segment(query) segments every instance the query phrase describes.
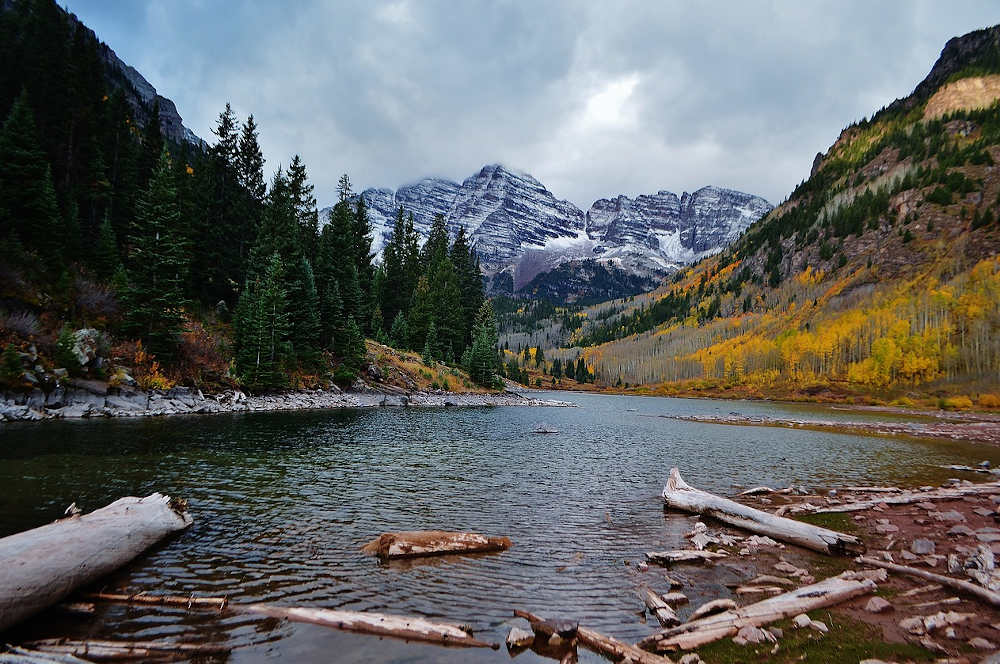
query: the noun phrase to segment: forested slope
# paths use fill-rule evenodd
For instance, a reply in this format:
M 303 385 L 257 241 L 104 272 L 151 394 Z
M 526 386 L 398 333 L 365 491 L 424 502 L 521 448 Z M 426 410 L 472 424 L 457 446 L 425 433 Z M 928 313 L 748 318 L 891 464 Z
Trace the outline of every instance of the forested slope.
M 599 324 L 583 326 L 563 346 L 584 345 L 583 356 L 603 383 L 658 386 L 665 391 L 722 391 L 754 395 L 872 395 L 902 399 L 965 394 L 993 406 L 1000 381 L 1000 111 L 1000 26 L 950 40 L 931 72 L 910 96 L 847 128 L 825 154 L 817 156 L 811 175 L 784 201 L 726 251 L 678 274 L 652 297 L 639 299 Z

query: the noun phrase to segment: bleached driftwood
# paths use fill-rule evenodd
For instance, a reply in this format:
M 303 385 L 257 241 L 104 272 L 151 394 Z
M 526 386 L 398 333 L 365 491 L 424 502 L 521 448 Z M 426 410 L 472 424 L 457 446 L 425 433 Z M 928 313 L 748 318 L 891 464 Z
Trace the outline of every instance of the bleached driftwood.
M 223 610 L 228 604 L 228 600 L 224 598 L 208 597 L 153 595 L 143 593 L 133 594 L 97 593 L 84 594 L 84 599 L 116 603 L 176 606 L 186 608 L 209 608 Z
M 864 564 L 882 568 L 894 572 L 924 579 L 940 585 L 952 588 L 973 596 L 995 606 L 1000 606 L 1000 594 L 989 589 L 966 581 L 938 574 L 922 569 L 890 563 L 886 561 L 865 557 L 858 557 L 858 562 Z
M 385 533 L 362 547 L 363 552 L 385 559 L 393 559 L 464 553 L 476 553 L 504 551 L 513 545 L 508 537 L 492 537 L 475 533 L 442 531 L 402 531 L 391 533 Z
M 979 484 L 941 488 L 928 491 L 906 491 L 883 496 L 876 499 L 861 501 L 856 501 L 822 507 L 810 505 L 804 509 L 795 509 L 791 510 L 813 513 L 833 513 L 857 511 L 870 509 L 881 504 L 896 505 L 938 500 L 946 500 L 971 495 L 991 495 L 1000 494 L 1000 482 L 988 482 Z
M 731 599 L 716 599 L 705 603 L 696 608 L 689 617 L 689 621 L 695 621 L 704 617 L 730 610 L 737 609 L 737 604 Z
M 64 599 L 73 591 L 94 581 L 126 564 L 165 537 L 189 526 L 192 520 L 183 501 L 174 501 L 162 494 L 155 493 L 143 498 L 126 497 L 88 514 L 71 516 L 37 528 L 0 539 L 0 627 L 0 631 Z
M 159 641 L 122 641 L 100 640 L 45 639 L 26 643 L 27 647 L 43 652 L 60 653 L 81 657 L 92 657 L 96 659 L 129 658 L 147 658 L 182 653 L 189 656 L 208 655 L 221 655 L 229 653 L 233 648 L 224 645 L 203 643 Z
M 685 483 L 676 467 L 671 469 L 669 479 L 663 491 L 663 500 L 669 507 L 712 517 L 727 524 L 824 553 L 839 555 L 862 552 L 864 548 L 861 540 L 856 537 L 813 525 L 774 515 L 692 487 Z
M 668 564 L 684 562 L 704 562 L 727 557 L 727 554 L 702 550 L 670 550 L 672 551 L 654 552 L 646 552 L 647 559 L 653 562 L 664 564 Z
M 391 615 L 369 612 L 361 612 L 316 608 L 278 606 L 271 604 L 229 604 L 228 612 L 259 615 L 330 627 L 342 630 L 382 636 L 390 636 L 415 641 L 420 641 L 453 646 L 499 648 L 498 644 L 487 643 L 476 639 L 459 625 L 428 620 L 423 618 Z
M 586 628 L 577 626 L 573 635 L 581 646 L 621 664 L 674 664 L 669 658 L 651 653 Z M 514 615 L 528 620 L 535 632 L 547 638 L 552 634 L 552 622 L 526 611 L 515 609 Z
M 288 607 L 265 603 L 249 604 L 230 603 L 226 598 L 210 597 L 189 597 L 140 594 L 135 595 L 96 593 L 85 596 L 90 600 L 132 604 L 177 606 L 183 608 L 217 610 L 228 614 L 257 615 L 319 625 L 348 631 L 456 646 L 498 648 L 498 645 L 477 640 L 458 625 L 428 620 L 424 618 L 308 607 Z
M 660 624 L 665 627 L 670 627 L 680 624 L 680 620 L 671 606 L 662 598 L 652 591 L 647 589 L 644 594 L 644 602 L 647 608 L 657 619 Z
M 0 649 L 0 664 L 92 664 L 88 661 L 68 654 L 44 652 L 17 646 L 7 645 L 5 649 Z
M 805 612 L 837 604 L 876 590 L 876 584 L 870 580 L 851 580 L 838 575 L 815 584 L 802 587 L 781 595 L 739 608 L 712 615 L 671 628 L 645 638 L 638 645 L 645 649 L 660 652 L 680 649 L 685 650 L 696 648 L 723 638 L 735 636 L 741 628 L 748 626 L 758 627 Z

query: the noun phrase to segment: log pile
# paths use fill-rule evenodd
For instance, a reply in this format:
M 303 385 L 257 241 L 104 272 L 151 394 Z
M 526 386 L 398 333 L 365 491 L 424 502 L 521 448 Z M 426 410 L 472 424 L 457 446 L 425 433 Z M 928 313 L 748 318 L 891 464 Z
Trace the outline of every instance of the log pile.
M 724 638 L 735 636 L 743 628 L 748 626 L 757 627 L 813 610 L 834 605 L 874 591 L 877 585 L 869 579 L 853 579 L 841 575 L 742 607 L 735 608 L 694 620 L 660 632 L 640 641 L 639 647 L 656 652 L 693 649 Z

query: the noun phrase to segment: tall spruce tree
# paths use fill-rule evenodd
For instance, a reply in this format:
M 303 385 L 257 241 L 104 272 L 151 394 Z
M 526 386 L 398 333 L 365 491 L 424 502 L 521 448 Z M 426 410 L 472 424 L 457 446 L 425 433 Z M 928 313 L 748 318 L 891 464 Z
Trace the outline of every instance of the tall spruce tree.
M 22 92 L 13 105 L 0 133 L 0 242 L 16 237 L 26 248 L 38 250 L 50 270 L 59 268 L 66 233 L 57 204 L 50 166 L 40 146 L 32 111 L 26 92 Z
M 285 368 L 290 352 L 288 339 L 290 328 L 284 279 L 285 268 L 279 255 L 275 253 L 268 257 L 253 279 L 247 283 L 241 294 L 237 305 L 234 325 L 236 372 L 245 384 L 252 387 L 273 388 L 281 387 L 287 384 L 287 375 Z
M 309 183 L 305 165 L 297 153 L 293 158 L 288 170 L 289 188 L 296 219 L 299 235 L 299 241 L 303 251 L 310 261 L 315 261 L 319 235 L 319 226 L 317 205 L 314 193 L 314 185 Z
M 169 155 L 164 149 L 145 192 L 138 202 L 138 212 L 131 238 L 128 265 L 128 286 L 125 294 L 126 312 L 123 327 L 127 334 L 141 338 L 149 349 L 161 362 L 168 363 L 174 359 L 183 325 L 184 289 L 188 264 L 188 251 L 176 230 L 180 224 L 180 215 Z

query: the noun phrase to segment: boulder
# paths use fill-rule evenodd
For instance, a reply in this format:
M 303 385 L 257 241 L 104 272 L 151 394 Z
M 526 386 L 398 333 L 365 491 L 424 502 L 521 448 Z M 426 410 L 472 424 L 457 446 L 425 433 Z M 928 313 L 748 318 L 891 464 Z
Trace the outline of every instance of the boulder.
M 93 328 L 85 328 L 77 330 L 73 334 L 73 341 L 72 352 L 81 366 L 87 366 L 94 362 L 99 356 L 99 352 L 102 345 L 102 340 L 101 333 L 97 330 Z
M 894 609 L 888 601 L 881 597 L 875 596 L 869 600 L 865 607 L 865 611 L 872 613 L 881 613 Z
M 935 543 L 929 539 L 919 538 L 912 542 L 910 549 L 914 554 L 921 555 L 929 555 L 935 553 Z

